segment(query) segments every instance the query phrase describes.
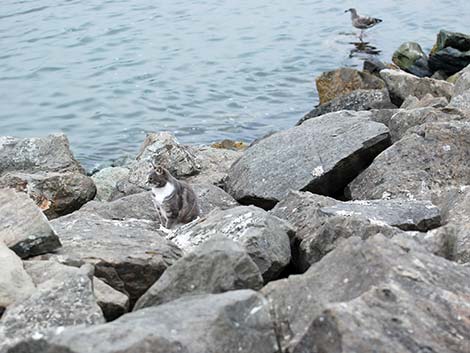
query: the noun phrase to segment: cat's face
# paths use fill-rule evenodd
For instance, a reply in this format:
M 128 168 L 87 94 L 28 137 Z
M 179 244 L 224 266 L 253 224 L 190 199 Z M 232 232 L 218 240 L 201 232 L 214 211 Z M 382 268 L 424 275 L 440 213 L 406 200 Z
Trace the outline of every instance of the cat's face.
M 168 180 L 167 173 L 165 169 L 160 166 L 156 166 L 151 172 L 148 178 L 148 183 L 155 187 L 159 188 L 165 186 Z

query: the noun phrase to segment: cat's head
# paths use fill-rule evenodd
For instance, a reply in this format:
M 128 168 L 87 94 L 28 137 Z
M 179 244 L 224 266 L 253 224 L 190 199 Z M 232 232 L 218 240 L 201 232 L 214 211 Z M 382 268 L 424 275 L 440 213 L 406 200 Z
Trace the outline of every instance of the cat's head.
M 155 187 L 159 188 L 165 186 L 168 180 L 168 171 L 164 168 L 161 166 L 154 166 L 154 167 L 150 173 L 148 179 L 148 183 Z

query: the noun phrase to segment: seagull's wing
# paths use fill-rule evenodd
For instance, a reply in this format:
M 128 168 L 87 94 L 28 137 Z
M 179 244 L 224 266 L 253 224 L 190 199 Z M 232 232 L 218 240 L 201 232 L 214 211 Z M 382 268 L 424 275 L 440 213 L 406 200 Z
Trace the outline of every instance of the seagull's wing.
M 368 28 L 373 26 L 377 24 L 378 23 L 382 22 L 382 20 L 377 18 L 367 17 L 358 17 L 356 20 L 358 27 L 361 26 L 365 28 Z

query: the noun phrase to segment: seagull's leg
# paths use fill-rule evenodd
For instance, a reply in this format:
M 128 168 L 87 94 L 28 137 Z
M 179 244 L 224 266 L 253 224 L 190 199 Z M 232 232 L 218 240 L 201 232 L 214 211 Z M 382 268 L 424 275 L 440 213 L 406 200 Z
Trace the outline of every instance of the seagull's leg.
M 363 40 L 363 36 L 364 30 L 361 29 L 361 32 L 359 38 L 362 43 Z

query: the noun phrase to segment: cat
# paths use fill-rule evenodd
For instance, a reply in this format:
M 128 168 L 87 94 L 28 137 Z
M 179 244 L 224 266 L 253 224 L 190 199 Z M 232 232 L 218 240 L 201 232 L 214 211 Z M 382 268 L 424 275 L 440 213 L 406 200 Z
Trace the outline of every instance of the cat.
M 151 185 L 153 201 L 162 226 L 170 230 L 175 224 L 182 223 L 188 223 L 199 217 L 200 212 L 197 197 L 190 185 L 183 181 L 178 180 L 172 176 L 170 172 L 161 166 L 154 166 L 148 178 L 148 183 Z

